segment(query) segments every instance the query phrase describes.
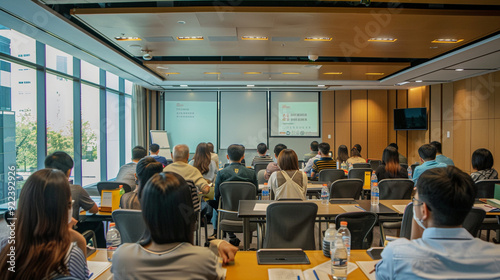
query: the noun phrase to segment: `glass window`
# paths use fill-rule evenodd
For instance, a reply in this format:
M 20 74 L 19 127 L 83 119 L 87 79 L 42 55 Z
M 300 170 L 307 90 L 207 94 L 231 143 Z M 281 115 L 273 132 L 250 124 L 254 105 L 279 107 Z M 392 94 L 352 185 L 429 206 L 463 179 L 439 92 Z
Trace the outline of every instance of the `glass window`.
M 133 84 L 132 82 L 125 79 L 125 94 L 132 95 L 133 88 Z
M 99 143 L 100 135 L 99 101 L 99 88 L 82 84 L 81 89 L 81 105 L 82 127 L 81 126 L 82 134 L 82 185 L 87 185 L 100 181 L 100 141 Z
M 132 98 L 128 96 L 125 96 L 125 151 L 126 159 L 125 157 L 126 162 L 130 161 L 132 158 L 132 124 L 131 119 L 132 111 L 131 102 Z
M 81 60 L 81 79 L 84 80 L 97 84 L 99 84 L 99 67 L 93 65 L 83 60 Z
M 116 90 L 119 90 L 119 78 L 118 76 L 113 74 L 110 72 L 106 71 L 106 87 Z
M 46 46 L 46 67 L 66 74 L 71 75 L 73 74 L 73 56 L 47 45 Z
M 36 61 L 36 41 L 33 39 L 18 32 L 8 28 L 0 25 L 0 52 L 3 53 L 8 54 L 21 59 L 35 63 Z
M 50 154 L 56 151 L 64 151 L 74 158 L 73 123 L 73 81 L 62 77 L 50 74 L 46 74 L 46 91 L 47 137 L 47 153 Z
M 119 141 L 119 97 L 116 93 L 108 92 L 106 94 L 106 121 L 107 125 L 106 129 L 107 141 L 107 179 L 115 178 L 118 173 L 120 165 L 119 158 L 120 158 Z M 127 160 L 128 163 L 131 160 Z

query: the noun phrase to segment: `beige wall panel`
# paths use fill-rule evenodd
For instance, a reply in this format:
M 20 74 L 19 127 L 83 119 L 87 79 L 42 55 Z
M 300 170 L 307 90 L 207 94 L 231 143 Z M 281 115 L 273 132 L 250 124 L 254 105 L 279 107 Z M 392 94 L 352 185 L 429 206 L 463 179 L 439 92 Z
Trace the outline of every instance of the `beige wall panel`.
M 470 103 L 471 111 L 471 119 L 487 119 L 489 116 L 489 111 L 490 107 L 489 103 L 492 101 L 494 103 L 493 93 L 488 85 L 488 79 L 493 79 L 493 74 L 487 74 L 481 76 L 470 78 L 471 82 Z
M 495 125 L 495 129 L 494 132 L 495 136 L 494 136 L 496 140 L 494 146 L 494 151 L 489 150 L 493 153 L 494 161 L 494 167 L 497 171 L 500 170 L 500 119 L 495 119 L 494 121 Z
M 322 121 L 325 122 L 334 122 L 334 117 L 335 113 L 334 106 L 335 97 L 335 93 L 331 91 L 326 91 L 328 92 L 322 92 L 321 96 L 321 100 L 322 106 L 321 105 L 322 115 Z
M 471 110 L 470 105 L 470 92 L 468 89 L 468 85 L 471 82 L 467 80 L 462 80 L 454 82 L 454 93 L 453 120 L 458 121 L 463 120 L 470 119 Z
M 351 145 L 350 138 L 351 133 L 350 128 L 351 130 L 351 126 L 350 122 L 336 122 L 335 137 L 335 142 L 333 146 L 331 146 L 331 148 L 335 155 L 336 156 L 337 149 L 339 145 L 345 145 L 348 147 L 352 146 Z
M 442 133 L 441 128 L 442 122 L 440 121 L 431 121 L 430 124 L 429 131 L 428 129 L 430 140 L 429 142 L 434 141 L 442 142 Z
M 381 159 L 383 151 L 387 146 L 388 142 L 387 141 L 387 122 L 369 122 L 368 131 L 368 142 L 367 157 L 371 159 Z
M 408 91 L 406 90 L 397 90 L 397 108 L 407 108 Z
M 452 121 L 453 119 L 453 112 L 454 98 L 453 83 L 447 83 L 442 85 L 442 119 L 445 121 Z
M 495 118 L 500 118 L 500 71 L 498 71 L 494 73 L 494 78 L 493 78 L 495 85 L 494 85 L 492 90 L 494 93 L 494 104 L 495 102 L 494 111 L 495 111 L 494 114 Z M 500 142 L 500 138 L 496 138 L 499 140 Z
M 487 148 L 489 145 L 489 120 L 485 119 L 483 120 L 471 120 L 471 134 L 470 151 L 472 152 L 477 149 L 480 148 Z
M 400 153 L 406 157 L 408 156 L 407 151 L 407 142 L 408 136 L 407 131 L 396 131 L 397 137 L 397 144 L 399 149 L 399 153 Z M 391 143 L 390 141 L 389 143 Z
M 408 154 L 407 158 L 409 163 L 414 163 L 421 160 L 418 154 L 418 150 L 423 144 L 428 143 L 428 141 L 426 137 L 426 131 L 408 131 Z
M 443 121 L 442 124 L 442 129 L 443 133 L 442 138 L 442 150 L 443 154 L 453 159 L 454 152 L 454 148 L 453 142 L 454 144 L 453 138 L 454 140 L 453 127 L 453 121 Z M 448 139 L 447 134 L 448 130 L 450 132 L 450 136 Z
M 392 142 L 396 143 L 396 132 L 394 129 L 394 109 L 397 108 L 397 102 L 396 98 L 397 92 L 396 90 L 389 90 L 388 93 L 388 108 L 387 112 L 388 118 L 388 143 L 392 143 Z
M 387 90 L 369 90 L 367 99 L 368 103 L 368 122 L 374 121 L 379 122 L 387 122 Z
M 322 122 L 322 141 L 325 142 L 329 143 L 332 147 L 334 144 L 334 122 Z M 328 140 L 328 135 L 331 135 L 331 138 L 329 139 Z
M 335 122 L 350 122 L 350 91 L 335 91 Z
M 431 122 L 436 121 L 441 121 L 441 99 L 442 95 L 441 84 L 437 84 L 439 85 L 432 85 L 430 91 L 430 120 Z
M 495 142 L 495 119 L 488 119 L 488 146 L 487 146 L 494 155 L 496 151 Z M 497 139 L 499 139 L 498 137 Z M 472 151 L 473 153 L 473 150 Z M 500 158 L 499 159 L 500 161 Z
M 360 144 L 362 148 L 362 149 L 361 153 L 362 157 L 366 159 L 368 144 L 368 130 L 368 126 L 367 122 L 354 122 L 350 124 L 352 129 L 351 133 L 352 137 L 351 142 L 351 149 L 354 144 Z
M 423 107 L 425 107 L 425 87 L 416 87 L 418 88 L 413 88 L 408 91 L 408 108 Z
M 470 158 L 471 154 L 470 143 L 470 120 L 466 120 L 462 121 L 454 121 L 454 138 L 453 136 L 454 146 L 453 159 L 456 166 L 464 171 L 469 172 L 470 170 Z
M 367 120 L 367 91 L 365 90 L 355 90 L 351 91 L 351 121 L 354 122 L 366 122 Z

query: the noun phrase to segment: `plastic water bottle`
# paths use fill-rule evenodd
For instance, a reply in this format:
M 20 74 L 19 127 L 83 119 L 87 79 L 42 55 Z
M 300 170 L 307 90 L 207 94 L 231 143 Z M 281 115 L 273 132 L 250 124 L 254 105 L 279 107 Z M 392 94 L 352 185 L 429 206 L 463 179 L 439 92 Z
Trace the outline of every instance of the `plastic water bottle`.
M 331 272 L 334 279 L 343 280 L 347 279 L 348 255 L 347 249 L 346 249 L 342 240 L 342 235 L 339 233 L 336 234 L 335 245 L 331 251 Z
M 115 227 L 115 223 L 110 223 L 110 228 L 107 233 L 106 235 L 106 239 L 107 257 L 108 261 L 111 261 L 114 253 L 118 247 L 121 243 L 121 237 L 119 232 Z
M 348 169 L 347 163 L 344 161 L 343 163 L 342 161 L 341 168 L 341 169 L 346 170 Z
M 371 205 L 379 205 L 379 193 L 378 180 L 374 170 L 371 177 Z
M 331 257 L 331 249 L 333 249 L 335 245 L 336 244 L 334 244 L 337 231 L 336 231 L 334 223 L 330 223 L 332 224 L 329 224 L 329 228 L 325 231 L 325 235 L 323 241 L 322 250 L 323 248 L 323 254 L 327 257 Z
M 413 173 L 411 166 L 408 166 L 407 170 L 408 174 L 408 179 L 412 179 L 412 171 Z
M 336 162 L 336 168 L 338 169 L 342 168 L 340 166 L 340 162 L 338 159 Z
M 263 200 L 270 200 L 270 194 L 269 190 L 268 183 L 264 183 L 264 188 L 263 186 L 261 198 Z
M 341 223 L 341 227 L 339 228 L 338 233 L 342 235 L 342 240 L 345 247 L 347 249 L 348 257 L 350 257 L 351 239 L 351 234 L 348 228 L 347 227 L 347 221 L 342 221 Z
M 349 169 L 349 171 L 353 168 L 353 164 L 351 163 L 349 163 L 348 171 Z
M 119 191 L 120 189 L 119 193 L 121 197 L 125 192 L 124 188 L 123 190 L 123 185 L 119 185 Z
M 323 184 L 321 191 L 321 203 L 324 204 L 328 204 L 329 200 L 329 195 L 330 197 L 328 186 L 327 184 Z

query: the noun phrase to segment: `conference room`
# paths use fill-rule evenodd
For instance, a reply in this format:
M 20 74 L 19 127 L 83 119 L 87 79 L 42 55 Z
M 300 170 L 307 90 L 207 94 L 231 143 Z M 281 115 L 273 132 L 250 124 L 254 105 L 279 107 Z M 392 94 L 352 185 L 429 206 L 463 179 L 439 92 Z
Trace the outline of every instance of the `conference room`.
M 350 152 L 356 143 L 362 147 L 360 154 L 374 171 L 389 143 L 396 143 L 399 154 L 407 159 L 406 167 L 422 163 L 419 147 L 437 140 L 442 145 L 440 153 L 453 160 L 455 167 L 468 174 L 478 171 L 471 157 L 477 149 L 487 149 L 495 160 L 500 157 L 500 1 L 445 0 L 357 1 L 169 1 L 19 0 L 0 3 L 0 167 L 0 213 L 6 213 L 0 225 L 9 224 L 8 213 L 16 208 L 8 202 L 18 201 L 28 178 L 46 166 L 45 159 L 56 151 L 66 152 L 73 161 L 69 182 L 82 187 L 96 203 L 102 201 L 97 183 L 115 181 L 121 167 L 133 162 L 133 147 L 142 146 L 149 155 L 152 143 L 160 144 L 160 154 L 171 161 L 175 145 L 185 144 L 189 149 L 189 161 L 194 157 L 199 143 L 213 143 L 219 170 L 231 163 L 227 149 L 234 143 L 245 146 L 245 168 L 250 169 L 260 143 L 266 144 L 270 158 L 277 162 L 274 147 L 282 143 L 297 154 L 300 170 L 306 166 L 313 141 L 329 144 L 332 158 L 337 160 L 339 146 L 345 145 Z M 364 172 L 362 191 L 356 198 L 322 204 L 320 200 L 323 183 L 331 190 L 332 180 L 308 182 L 308 201 L 317 205 L 312 244 L 306 251 L 310 264 L 284 267 L 306 270 L 330 260 L 321 252 L 324 233 L 340 214 L 353 211 L 356 205 L 378 215 L 371 242 L 353 250 L 350 263 L 372 261 L 365 249 L 383 246 L 387 235 L 399 238 L 405 207 L 413 197 L 381 199 L 378 211 L 370 208 L 371 187 Z M 269 277 L 268 269 L 282 266 L 257 265 L 256 250 L 268 247 L 265 204 L 272 203 L 260 199 L 264 181 L 259 181 L 253 201 L 246 205 L 250 213 L 235 214 L 242 229 L 236 233 L 241 242 L 233 264 L 227 265 L 227 279 L 243 279 L 258 270 L 257 278 Z M 499 240 L 499 222 L 496 212 L 488 211 L 477 237 L 492 244 Z M 194 243 L 203 247 L 215 226 L 211 221 L 197 222 Z M 114 217 L 82 212 L 80 219 L 95 219 L 105 233 Z M 354 279 L 368 279 L 359 266 L 347 277 Z M 111 273 L 108 265 L 99 279 L 106 279 Z M 98 248 L 99 257 L 106 261 L 106 249 Z M 8 236 L 10 230 L 2 225 L 1 236 Z M 498 199 L 491 190 L 491 197 L 476 197 L 484 199 Z M 474 201 L 475 207 L 484 202 Z M 490 168 L 498 170 L 497 163 Z

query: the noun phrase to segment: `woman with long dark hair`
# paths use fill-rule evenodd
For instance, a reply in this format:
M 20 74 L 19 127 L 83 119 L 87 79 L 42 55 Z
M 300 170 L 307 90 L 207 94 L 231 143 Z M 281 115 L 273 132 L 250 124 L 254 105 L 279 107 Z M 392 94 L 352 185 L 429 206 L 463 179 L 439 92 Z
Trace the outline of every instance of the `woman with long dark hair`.
M 337 162 L 338 160 L 341 164 L 342 163 L 347 161 L 349 157 L 348 150 L 346 145 L 341 145 L 338 147 L 337 158 Z
M 86 261 L 86 242 L 82 235 L 70 228 L 68 224 L 71 218 L 72 204 L 70 188 L 66 175 L 61 171 L 54 169 L 43 169 L 34 173 L 28 178 L 21 191 L 14 221 L 15 233 L 15 238 L 1 243 L 4 247 L 0 254 L 0 268 L 1 274 L 0 279 L 4 280 L 11 279 L 52 279 L 58 276 L 70 276 L 80 279 L 88 279 L 88 271 Z M 15 272 L 9 269 L 12 252 L 15 252 Z
M 389 146 L 383 150 L 382 162 L 375 171 L 378 179 L 378 181 L 385 179 L 392 178 L 408 178 L 407 170 L 404 169 L 399 163 L 399 154 L 397 149 L 391 146 Z
M 208 183 L 212 182 L 217 171 L 217 164 L 211 159 L 211 155 L 209 147 L 206 143 L 199 143 L 196 149 L 193 159 L 188 163 L 198 169 L 206 180 L 208 181 Z

